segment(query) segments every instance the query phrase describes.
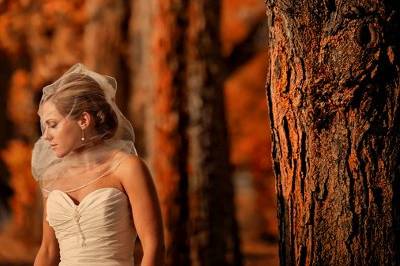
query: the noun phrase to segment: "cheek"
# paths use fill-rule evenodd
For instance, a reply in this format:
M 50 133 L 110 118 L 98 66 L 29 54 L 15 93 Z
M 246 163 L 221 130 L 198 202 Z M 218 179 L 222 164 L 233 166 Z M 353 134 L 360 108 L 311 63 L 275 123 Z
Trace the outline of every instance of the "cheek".
M 58 139 L 62 144 L 67 146 L 74 145 L 74 142 L 75 144 L 77 140 L 80 140 L 80 131 L 76 129 L 78 128 L 75 126 L 67 124 L 60 128 L 58 135 Z
M 79 140 L 80 140 L 80 131 L 76 128 L 78 127 L 72 126 L 68 128 L 65 132 L 65 136 L 67 139 L 68 137 L 71 142 L 75 142 Z

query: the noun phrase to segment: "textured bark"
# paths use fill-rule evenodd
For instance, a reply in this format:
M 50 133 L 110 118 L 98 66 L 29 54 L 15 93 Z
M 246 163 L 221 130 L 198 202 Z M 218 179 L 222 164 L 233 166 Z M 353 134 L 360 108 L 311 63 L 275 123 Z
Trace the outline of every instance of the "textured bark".
M 329 1 L 267 1 L 267 12 L 269 23 L 269 53 L 270 63 L 266 89 L 270 114 L 273 145 L 272 151 L 278 198 L 278 214 L 280 230 L 280 259 L 282 265 L 400 265 L 399 235 L 400 155 L 399 70 L 399 3 L 394 1 Z
M 209 0 L 201 0 L 199 1 L 189 1 L 188 12 L 188 26 L 186 51 L 187 57 L 187 70 L 188 108 L 190 116 L 189 135 L 189 153 L 190 221 L 191 258 L 194 265 L 240 265 L 241 261 L 239 249 L 239 242 L 233 202 L 233 186 L 231 178 L 232 168 L 229 161 L 229 141 L 227 133 L 224 105 L 223 84 L 223 78 L 221 66 L 223 62 L 219 49 L 219 28 L 214 25 L 219 25 L 220 13 L 219 1 Z

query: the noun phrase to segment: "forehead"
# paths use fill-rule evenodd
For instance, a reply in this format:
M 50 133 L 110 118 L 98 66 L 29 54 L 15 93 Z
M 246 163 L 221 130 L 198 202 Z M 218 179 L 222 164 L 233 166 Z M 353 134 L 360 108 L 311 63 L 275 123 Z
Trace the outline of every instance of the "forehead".
M 53 118 L 54 119 L 63 118 L 63 117 L 57 109 L 55 105 L 55 104 L 50 101 L 46 101 L 46 102 L 42 104 L 39 108 L 38 114 L 42 120 L 45 120 Z

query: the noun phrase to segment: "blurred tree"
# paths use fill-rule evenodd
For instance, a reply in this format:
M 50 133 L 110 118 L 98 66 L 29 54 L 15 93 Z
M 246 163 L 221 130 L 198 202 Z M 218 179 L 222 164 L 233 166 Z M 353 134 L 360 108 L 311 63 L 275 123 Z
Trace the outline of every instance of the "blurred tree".
M 197 265 L 240 264 L 238 235 L 233 204 L 233 190 L 230 175 L 229 153 L 224 111 L 222 60 L 219 54 L 219 28 L 206 25 L 219 25 L 219 5 L 213 2 L 155 1 L 149 6 L 139 1 L 134 1 L 132 7 L 132 33 L 132 54 L 133 84 L 137 86 L 134 90 L 132 103 L 138 103 L 133 112 L 142 110 L 139 116 L 144 116 L 147 123 L 142 129 L 146 138 L 146 149 L 157 183 L 163 209 L 164 224 L 166 229 L 167 265 Z M 146 102 L 139 98 L 147 96 Z M 213 12 L 205 13 L 206 9 Z M 141 14 L 139 21 L 137 14 Z
M 282 265 L 400 265 L 400 159 L 399 155 L 400 139 L 400 81 L 399 56 L 400 5 L 398 1 L 349 1 L 345 2 L 329 1 L 279 1 L 267 1 L 267 12 L 269 24 L 269 51 L 270 61 L 267 82 L 267 95 L 270 115 L 273 144 L 273 160 L 278 196 L 278 209 L 280 232 L 280 260 Z
M 144 140 L 136 146 L 139 153 L 146 157 L 147 153 L 145 140 L 147 135 L 145 134 L 149 113 L 148 105 L 152 103 L 149 100 L 151 91 L 154 86 L 153 62 L 154 58 L 152 43 L 152 37 L 154 33 L 154 20 L 153 22 L 154 5 L 153 0 L 146 1 L 144 0 L 132 0 L 130 3 L 130 18 L 128 24 L 129 31 L 128 34 L 129 44 L 127 50 L 129 57 L 130 81 L 131 93 L 130 93 L 128 110 L 131 117 L 135 123 L 135 133 L 138 139 Z
M 12 191 L 8 183 L 9 179 L 9 173 L 4 162 L 0 159 L 0 223 L 1 226 L 7 217 L 10 210 L 9 198 L 12 196 Z M 7 97 L 8 91 L 7 89 L 9 85 L 12 72 L 11 63 L 8 57 L 4 52 L 0 50 L 0 60 L 2 63 L 0 66 L 0 101 L 0 106 L 5 106 Z M 5 148 L 7 140 L 10 136 L 10 123 L 7 117 L 5 110 L 0 113 L 0 131 L 0 148 Z
M 261 19 L 255 23 L 248 37 L 231 49 L 224 58 L 220 34 L 220 1 L 151 1 L 137 0 L 131 2 L 130 47 L 132 81 L 131 112 L 135 120 L 145 122 L 137 126 L 138 134 L 145 139 L 145 151 L 158 184 L 165 222 L 168 265 L 186 265 L 190 262 L 194 265 L 241 265 L 238 231 L 233 200 L 232 167 L 229 161 L 229 140 L 227 132 L 223 86 L 229 76 L 262 48 L 262 32 L 265 28 Z
M 127 108 L 130 91 L 129 89 L 129 68 L 128 70 L 129 59 L 127 55 L 128 27 L 130 10 L 126 0 L 86 0 L 84 3 L 87 23 L 84 24 L 83 45 L 84 63 L 93 70 L 115 77 L 118 82 L 119 89 L 117 90 L 116 101 L 123 113 L 127 113 Z
M 229 160 L 230 155 L 229 142 L 225 112 L 225 106 L 223 86 L 225 79 L 223 60 L 220 49 L 220 30 L 219 26 L 221 9 L 219 1 L 199 0 L 201 1 L 189 1 L 187 13 L 188 17 L 187 31 L 185 48 L 187 64 L 186 72 L 187 78 L 186 84 L 188 101 L 188 111 L 190 118 L 188 130 L 189 146 L 189 184 L 191 256 L 194 265 L 241 265 L 238 231 L 233 200 L 232 167 Z
M 152 21 L 153 28 L 150 42 L 151 54 L 147 54 L 151 62 L 151 69 L 143 78 L 152 80 L 152 87 L 148 95 L 148 118 L 147 133 L 147 150 L 149 158 L 158 187 L 163 212 L 166 247 L 166 265 L 190 265 L 188 218 L 189 209 L 188 200 L 188 179 L 187 160 L 188 146 L 185 132 L 187 128 L 187 115 L 184 109 L 186 101 L 184 94 L 185 88 L 185 60 L 183 52 L 185 25 L 181 23 L 185 15 L 185 1 L 175 0 L 154 0 L 155 6 Z

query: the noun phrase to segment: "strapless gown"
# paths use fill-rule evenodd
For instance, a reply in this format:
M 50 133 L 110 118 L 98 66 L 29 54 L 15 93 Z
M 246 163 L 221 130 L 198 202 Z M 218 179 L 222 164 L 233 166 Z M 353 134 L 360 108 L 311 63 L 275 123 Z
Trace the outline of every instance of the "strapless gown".
M 59 244 L 60 254 L 60 266 L 90 266 L 94 265 L 115 266 L 129 266 L 134 265 L 133 257 L 134 247 L 134 242 L 137 235 L 134 229 L 128 197 L 123 192 L 116 188 L 107 187 L 95 190 L 84 197 L 77 206 L 70 197 L 64 192 L 60 190 L 53 190 L 48 194 L 47 205 L 47 220 L 54 231 Z

